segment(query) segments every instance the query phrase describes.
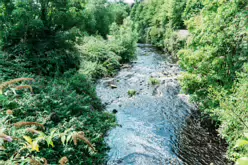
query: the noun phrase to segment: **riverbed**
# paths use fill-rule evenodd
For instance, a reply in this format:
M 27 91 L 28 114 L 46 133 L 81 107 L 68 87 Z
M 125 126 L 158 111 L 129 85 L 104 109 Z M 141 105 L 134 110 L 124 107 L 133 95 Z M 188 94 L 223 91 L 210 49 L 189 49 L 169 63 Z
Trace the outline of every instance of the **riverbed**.
M 116 114 L 117 121 L 119 126 L 111 130 L 106 137 L 106 141 L 110 148 L 107 165 L 177 165 L 183 164 L 196 165 L 208 165 L 212 163 L 217 165 L 226 164 L 225 154 L 226 150 L 225 143 L 214 133 L 208 131 L 208 129 L 202 127 L 197 109 L 189 100 L 189 96 L 182 94 L 178 80 L 182 72 L 179 66 L 174 62 L 170 56 L 158 51 L 150 45 L 141 45 L 137 49 L 137 59 L 131 63 L 123 65 L 121 71 L 114 77 L 101 79 L 97 86 L 97 93 L 106 107 L 106 111 Z

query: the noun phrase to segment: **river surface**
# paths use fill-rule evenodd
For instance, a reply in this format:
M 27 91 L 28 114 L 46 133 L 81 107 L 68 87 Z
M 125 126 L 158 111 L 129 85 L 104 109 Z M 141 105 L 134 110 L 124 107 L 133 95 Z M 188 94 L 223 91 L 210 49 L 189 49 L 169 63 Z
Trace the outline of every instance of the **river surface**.
M 129 65 L 124 65 L 118 75 L 113 78 L 107 78 L 100 80 L 97 86 L 97 92 L 102 101 L 106 106 L 106 110 L 112 113 L 116 113 L 116 116 L 119 126 L 109 131 L 106 140 L 110 148 L 107 165 L 179 165 L 183 164 L 196 165 L 208 165 L 211 163 L 218 165 L 227 164 L 224 156 L 226 151 L 225 143 L 215 134 L 210 132 L 202 127 L 199 118 L 199 114 L 197 110 L 193 105 L 189 103 L 189 97 L 180 93 L 180 86 L 178 82 L 178 78 L 181 72 L 180 68 L 171 60 L 170 56 L 166 56 L 149 45 L 139 45 L 137 52 L 137 59 Z M 127 91 L 136 91 L 135 95 L 131 97 Z M 151 78 L 160 83 L 153 85 L 151 83 Z

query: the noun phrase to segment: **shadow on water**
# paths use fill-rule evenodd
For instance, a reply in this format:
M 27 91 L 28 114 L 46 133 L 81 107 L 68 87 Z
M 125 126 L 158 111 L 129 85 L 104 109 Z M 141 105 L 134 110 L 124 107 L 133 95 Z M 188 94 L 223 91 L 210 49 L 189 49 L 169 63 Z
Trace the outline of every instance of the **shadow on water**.
M 116 113 L 116 116 L 119 126 L 109 131 L 106 141 L 110 148 L 108 155 L 108 160 L 107 164 L 112 165 L 159 165 L 176 164 L 203 165 L 213 163 L 217 165 L 226 164 L 224 156 L 226 149 L 224 142 L 215 134 L 209 132 L 201 126 L 198 112 L 194 106 L 190 104 L 186 95 L 180 94 L 180 86 L 177 80 L 180 75 L 181 70 L 171 59 L 169 56 L 163 57 L 160 52 L 148 45 L 139 45 L 137 53 L 137 60 L 129 65 L 124 65 L 118 75 L 113 78 L 102 79 L 97 86 L 97 91 L 98 95 L 106 106 L 107 111 Z M 128 90 L 136 91 L 136 95 L 131 98 L 128 94 Z M 150 84 L 151 78 L 155 79 L 160 83 L 154 85 Z
M 185 126 L 183 126 L 177 136 L 176 142 L 177 146 L 174 146 L 176 152 L 179 158 L 186 164 L 208 165 L 212 163 L 215 165 L 227 165 L 228 163 L 227 159 L 224 156 L 225 153 L 227 149 L 227 146 L 225 141 L 219 137 L 218 138 L 218 133 L 214 130 L 209 131 L 209 129 L 204 127 L 204 129 L 202 126 L 203 122 L 207 122 L 206 120 L 204 121 L 200 121 L 200 113 L 196 111 L 191 114 L 185 121 L 186 121 Z

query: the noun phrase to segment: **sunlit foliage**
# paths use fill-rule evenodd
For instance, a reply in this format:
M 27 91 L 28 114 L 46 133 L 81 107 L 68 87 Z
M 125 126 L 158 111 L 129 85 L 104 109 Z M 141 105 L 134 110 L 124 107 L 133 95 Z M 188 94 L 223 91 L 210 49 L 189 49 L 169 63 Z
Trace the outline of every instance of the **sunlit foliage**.
M 131 12 L 131 17 L 135 22 L 137 25 L 137 29 L 139 33 L 141 43 L 142 42 L 149 42 L 159 47 L 163 48 L 165 47 L 164 43 L 164 39 L 169 38 L 166 34 L 168 34 L 166 32 L 168 27 L 174 30 L 184 28 L 184 26 L 182 18 L 182 14 L 185 7 L 186 1 L 184 0 L 146 0 L 142 2 L 140 2 L 135 4 Z
M 111 3 L 106 0 L 23 0 L 2 0 L 0 4 L 0 118 L 0 164 L 93 164 L 97 165 L 102 164 L 106 161 L 106 152 L 108 148 L 104 140 L 105 133 L 115 125 L 115 116 L 102 111 L 104 107 L 96 94 L 94 81 L 103 76 L 112 76 L 117 72 L 122 62 L 127 62 L 135 58 L 135 53 L 137 38 L 136 33 L 132 31 L 132 21 L 125 19 L 129 12 L 129 6 L 123 3 Z M 21 77 L 29 77 L 27 78 L 15 79 Z M 27 80 L 36 80 L 31 82 Z
M 179 63 L 185 72 L 182 75 L 181 79 L 182 89 L 185 93 L 190 94 L 193 102 L 202 110 L 203 114 L 210 115 L 218 124 L 220 134 L 226 139 L 229 144 L 228 156 L 231 160 L 235 160 L 243 156 L 247 156 L 247 145 L 238 149 L 234 147 L 237 140 L 243 137 L 247 130 L 247 117 L 248 113 L 247 100 L 247 93 L 248 89 L 247 84 L 248 39 L 247 0 L 237 0 L 233 1 L 223 0 L 218 1 L 198 0 L 179 1 L 167 0 L 145 0 L 134 5 L 131 15 L 132 19 L 136 21 L 141 42 L 148 42 L 171 52 L 173 56 L 177 55 L 179 59 Z M 186 43 L 179 40 L 177 34 L 177 30 L 183 28 L 187 28 L 190 33 Z

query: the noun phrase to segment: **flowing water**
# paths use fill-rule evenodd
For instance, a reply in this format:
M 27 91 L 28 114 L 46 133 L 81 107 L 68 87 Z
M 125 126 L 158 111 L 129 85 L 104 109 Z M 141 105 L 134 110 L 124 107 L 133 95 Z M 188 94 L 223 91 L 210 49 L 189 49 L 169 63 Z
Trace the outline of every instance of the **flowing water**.
M 139 45 L 137 53 L 137 58 L 131 65 L 124 65 L 122 69 L 116 77 L 102 79 L 97 86 L 97 91 L 98 95 L 106 106 L 106 110 L 112 113 L 116 113 L 117 121 L 119 126 L 111 130 L 106 138 L 106 140 L 110 148 L 107 165 L 175 165 L 179 164 L 200 165 L 206 165 L 212 163 L 217 165 L 226 164 L 224 155 L 226 150 L 224 142 L 214 134 L 201 127 L 201 122 L 199 121 L 198 112 L 194 106 L 189 103 L 188 96 L 180 94 L 180 87 L 177 79 L 181 71 L 178 65 L 174 64 L 169 56 L 162 56 L 160 52 L 148 45 Z M 151 78 L 159 80 L 159 84 L 151 85 Z M 132 98 L 128 94 L 129 89 L 137 92 Z

